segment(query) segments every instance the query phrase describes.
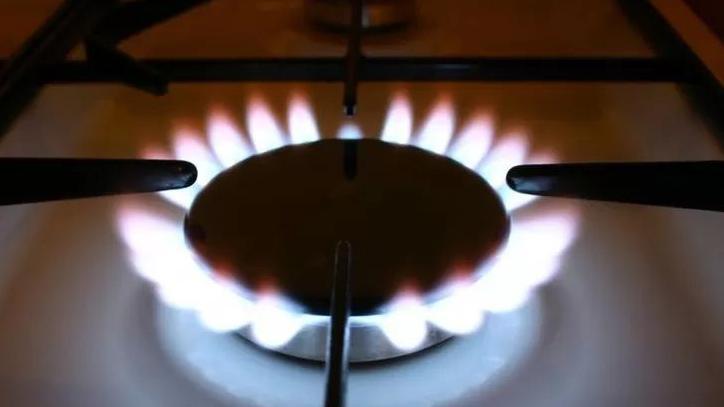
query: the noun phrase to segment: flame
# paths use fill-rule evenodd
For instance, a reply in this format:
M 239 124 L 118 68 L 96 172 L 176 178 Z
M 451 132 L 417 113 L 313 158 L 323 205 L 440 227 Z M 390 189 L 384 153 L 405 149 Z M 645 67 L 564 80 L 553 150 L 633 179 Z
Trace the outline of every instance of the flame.
M 515 193 L 505 185 L 505 174 L 512 165 L 535 162 L 553 162 L 556 158 L 549 154 L 528 155 L 528 140 L 523 132 L 510 132 L 495 140 L 495 127 L 491 116 L 483 112 L 474 113 L 454 138 L 455 112 L 451 98 L 444 96 L 438 99 L 417 133 L 412 137 L 412 107 L 406 94 L 400 91 L 392 97 L 380 136 L 382 140 L 393 143 L 413 144 L 438 154 L 443 154 L 476 171 L 495 188 L 511 217 L 511 233 L 506 245 L 485 268 L 477 271 L 476 281 L 452 281 L 445 297 L 426 304 L 419 295 L 411 291 L 402 292 L 386 306 L 380 315 L 352 318 L 352 323 L 373 324 L 383 331 L 390 342 L 402 350 L 415 350 L 423 343 L 431 325 L 453 334 L 462 335 L 476 331 L 483 324 L 486 313 L 508 312 L 521 306 L 539 286 L 551 280 L 557 273 L 564 254 L 575 238 L 579 215 L 574 208 L 561 208 L 543 213 L 528 213 L 520 210 L 535 200 L 534 196 Z M 304 314 L 295 309 L 283 295 L 272 290 L 258 295 L 255 301 L 240 287 L 209 272 L 185 243 L 181 222 L 152 211 L 149 207 L 123 203 L 118 212 L 118 231 L 126 245 L 129 259 L 138 274 L 153 285 L 162 301 L 171 306 L 195 311 L 203 325 L 214 332 L 227 332 L 249 327 L 254 338 L 261 345 L 270 348 L 282 347 L 307 325 L 327 320 L 322 317 Z M 143 152 L 144 157 L 166 159 L 174 157 L 191 161 L 198 167 L 198 184 L 188 189 L 161 192 L 162 197 L 181 208 L 188 209 L 196 194 L 221 171 L 251 156 L 287 145 L 287 133 L 291 144 L 319 141 L 320 136 L 309 99 L 299 92 L 291 96 L 287 112 L 287 132 L 279 123 L 264 100 L 258 95 L 252 96 L 247 107 L 246 126 L 251 143 L 247 142 L 243 131 L 224 109 L 210 110 L 206 131 L 207 139 L 189 127 L 179 126 L 173 135 L 172 153 L 157 147 L 148 147 Z M 346 122 L 339 128 L 337 137 L 345 139 L 365 137 L 354 122 Z
M 257 153 L 263 153 L 286 145 L 284 134 L 281 129 L 270 108 L 263 98 L 255 94 L 249 101 L 247 112 L 247 124 L 252 142 Z
M 363 138 L 361 129 L 355 124 L 350 122 L 348 122 L 341 125 L 337 135 L 337 139 L 359 139 Z
M 309 102 L 305 95 L 296 92 L 291 98 L 289 106 L 288 119 L 290 135 L 292 144 L 298 144 L 312 142 L 320 140 L 320 134 Z
M 153 215 L 138 208 L 124 208 L 119 219 L 119 227 L 121 234 L 132 253 L 131 259 L 138 272 L 147 279 L 155 284 L 158 291 L 166 302 L 180 308 L 195 308 L 196 304 L 204 301 L 197 301 L 199 293 L 194 286 L 205 279 L 205 273 L 197 267 L 191 253 L 186 246 L 183 240 L 183 234 L 180 226 L 159 216 Z
M 511 225 L 510 237 L 505 247 L 482 277 L 470 287 L 476 293 L 475 297 L 479 302 L 477 307 L 484 311 L 497 312 L 511 311 L 521 306 L 536 288 L 550 280 L 557 271 L 561 257 L 575 238 L 578 216 L 576 210 L 563 209 L 530 219 L 518 219 L 514 216 Z
M 252 302 L 239 295 L 233 288 L 216 282 L 209 289 L 207 299 L 209 300 L 199 309 L 199 317 L 204 326 L 215 332 L 225 332 L 237 330 L 245 326 L 250 323 L 253 315 L 255 315 Z
M 474 116 L 464 129 L 460 133 L 447 155 L 451 158 L 471 169 L 476 169 L 488 151 L 492 143 L 493 137 L 493 126 L 492 119 L 486 115 L 481 113 Z
M 402 350 L 411 351 L 420 347 L 426 337 L 427 331 L 427 325 L 425 307 L 418 295 L 407 293 L 402 293 L 398 298 L 394 299 L 390 305 L 388 310 L 380 322 L 380 328 L 391 342 L 397 347 Z
M 479 307 L 475 307 L 476 293 L 471 287 L 469 281 L 461 281 L 455 283 L 453 288 L 448 296 L 429 305 L 427 312 L 427 320 L 434 325 L 448 332 L 459 335 L 468 334 L 474 332 L 482 325 L 484 316 Z
M 405 93 L 400 92 L 394 95 L 391 102 L 383 127 L 380 138 L 384 141 L 392 143 L 403 144 L 409 144 L 412 132 L 412 112 L 410 103 Z
M 227 168 L 247 158 L 253 154 L 252 148 L 244 139 L 242 133 L 234 123 L 229 114 L 225 111 L 221 109 L 217 109 L 210 112 L 207 128 L 208 141 L 216 157 L 221 165 L 225 168 Z
M 272 349 L 281 347 L 294 337 L 304 327 L 304 319 L 302 315 L 289 311 L 285 305 L 283 299 L 277 294 L 273 293 L 269 293 L 261 296 L 255 307 L 255 313 L 251 328 L 255 340 L 261 345 Z
M 415 141 L 415 145 L 419 147 L 441 155 L 444 153 L 452 137 L 455 124 L 455 115 L 452 102 L 449 97 L 441 97 L 433 108 L 424 124 L 417 135 Z

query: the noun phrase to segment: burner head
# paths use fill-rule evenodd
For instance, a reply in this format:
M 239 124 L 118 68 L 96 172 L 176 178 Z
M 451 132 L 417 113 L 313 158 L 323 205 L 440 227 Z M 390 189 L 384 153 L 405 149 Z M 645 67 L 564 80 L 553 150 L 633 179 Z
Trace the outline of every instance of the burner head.
M 434 294 L 452 278 L 469 276 L 494 254 L 505 240 L 509 224 L 503 205 L 491 187 L 478 175 L 452 160 L 415 147 L 390 144 L 376 140 L 325 140 L 314 143 L 285 147 L 247 159 L 217 176 L 196 198 L 186 220 L 187 237 L 201 258 L 217 272 L 234 278 L 243 286 L 259 292 L 272 287 L 306 307 L 305 313 L 328 315 L 333 274 L 334 250 L 338 240 L 348 240 L 352 247 L 352 316 L 378 313 L 380 307 L 402 290 L 410 289 L 424 296 Z

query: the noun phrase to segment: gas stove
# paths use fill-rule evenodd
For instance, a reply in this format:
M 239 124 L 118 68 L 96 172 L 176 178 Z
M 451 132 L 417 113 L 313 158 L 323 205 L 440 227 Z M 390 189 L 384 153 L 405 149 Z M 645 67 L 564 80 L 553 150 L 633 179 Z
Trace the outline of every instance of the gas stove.
M 717 212 L 536 196 L 557 195 L 594 199 L 716 209 L 716 195 L 692 193 L 683 201 L 656 194 L 654 182 L 644 193 L 622 195 L 603 186 L 619 167 L 577 167 L 589 189 L 566 173 L 535 172 L 534 176 L 568 181 L 527 195 L 515 191 L 532 177 L 509 169 L 541 170 L 533 164 L 697 161 L 694 171 L 722 159 L 719 121 L 711 112 L 720 89 L 710 84 L 684 92 L 674 84 L 716 80 L 716 71 L 702 73 L 682 66 L 706 67 L 700 53 L 670 58 L 649 36 L 652 31 L 670 47 L 673 40 L 648 25 L 673 5 L 622 4 L 608 1 L 542 7 L 535 2 L 399 2 L 416 9 L 393 27 L 356 27 L 322 25 L 308 13 L 319 3 L 348 4 L 331 1 L 289 3 L 179 2 L 178 17 L 142 2 L 123 3 L 157 17 L 136 20 L 132 12 L 105 20 L 105 36 L 83 34 L 89 63 L 73 50 L 68 60 L 47 62 L 34 76 L 49 84 L 10 126 L 0 146 L 3 157 L 143 158 L 154 161 L 90 163 L 108 166 L 135 190 L 155 193 L 0 207 L 3 266 L 0 281 L 0 399 L 8 405 L 134 405 L 353 406 L 604 405 L 720 405 L 723 401 L 724 316 L 719 259 L 724 238 L 724 218 Z M 76 188 L 19 189 L 25 202 L 74 195 L 103 195 L 86 179 Z M 30 32 L 41 16 L 19 5 L 8 13 Z M 122 52 L 108 44 L 152 23 L 153 28 L 124 42 Z M 60 180 L 77 162 L 41 163 L 58 172 Z M 151 171 L 166 183 L 130 183 Z M 682 168 L 667 162 L 652 169 L 677 174 Z M 643 169 L 625 167 L 632 185 Z M 110 81 L 165 95 L 161 98 Z M 138 22 L 131 30 L 116 21 Z

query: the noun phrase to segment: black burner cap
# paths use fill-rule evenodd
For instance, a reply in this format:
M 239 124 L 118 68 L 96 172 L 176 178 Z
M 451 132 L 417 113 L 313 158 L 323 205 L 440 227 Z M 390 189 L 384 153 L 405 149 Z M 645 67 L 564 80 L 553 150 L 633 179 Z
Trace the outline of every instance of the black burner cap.
M 341 239 L 352 244 L 352 315 L 371 314 L 402 289 L 412 289 L 423 295 L 431 292 L 453 277 L 469 275 L 494 254 L 507 237 L 509 223 L 503 205 L 494 191 L 480 176 L 452 160 L 415 147 L 390 144 L 376 140 L 324 140 L 313 143 L 285 147 L 247 159 L 217 176 L 197 197 L 187 217 L 187 236 L 198 254 L 217 272 L 234 278 L 242 285 L 256 291 L 273 288 L 304 305 L 310 313 L 328 314 L 332 282 L 335 246 Z

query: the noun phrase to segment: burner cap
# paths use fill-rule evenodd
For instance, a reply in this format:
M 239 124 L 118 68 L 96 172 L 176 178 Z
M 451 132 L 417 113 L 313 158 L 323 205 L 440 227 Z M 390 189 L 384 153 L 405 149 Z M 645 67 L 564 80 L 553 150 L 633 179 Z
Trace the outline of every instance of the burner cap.
M 478 175 L 452 160 L 415 147 L 390 144 L 376 140 L 324 140 L 313 143 L 285 147 L 247 159 L 217 176 L 196 198 L 186 220 L 187 237 L 198 254 L 217 272 L 234 278 L 244 286 L 258 292 L 272 287 L 305 306 L 309 313 L 328 314 L 333 272 L 334 250 L 338 240 L 350 241 L 352 248 L 352 315 L 373 314 L 402 289 L 412 289 L 423 295 L 432 293 L 453 277 L 469 275 L 496 252 L 507 236 L 508 220 L 503 206 L 494 190 Z

